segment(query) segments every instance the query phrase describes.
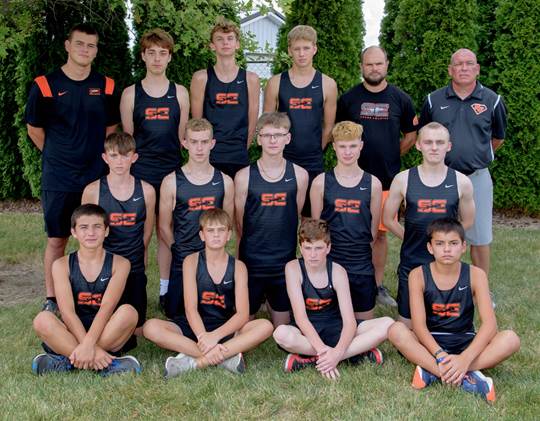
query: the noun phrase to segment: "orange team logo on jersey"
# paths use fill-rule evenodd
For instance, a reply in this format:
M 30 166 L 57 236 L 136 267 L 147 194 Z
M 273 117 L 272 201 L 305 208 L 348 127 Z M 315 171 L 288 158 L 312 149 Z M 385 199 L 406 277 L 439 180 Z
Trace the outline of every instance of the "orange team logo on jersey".
M 90 292 L 79 292 L 77 299 L 77 304 L 80 305 L 84 305 L 101 306 L 102 296 L 102 294 L 94 294 Z
M 109 224 L 112 226 L 131 226 L 135 225 L 136 221 L 137 214 L 135 213 L 111 213 L 109 216 Z
M 442 317 L 460 317 L 460 303 L 454 303 L 444 304 L 432 303 L 432 310 L 433 314 Z
M 446 209 L 447 201 L 446 199 L 419 199 L 417 203 L 417 211 L 420 213 L 446 213 Z
M 216 104 L 219 105 L 235 105 L 239 104 L 239 94 L 237 93 L 217 93 L 216 96 Z
M 148 120 L 169 120 L 169 111 L 170 111 L 169 107 L 149 107 L 145 109 L 145 119 Z
M 214 292 L 210 291 L 203 291 L 202 293 L 201 300 L 200 304 L 211 305 L 217 306 L 222 308 L 224 309 L 226 308 L 225 301 L 225 297 L 224 295 L 220 295 Z
M 360 200 L 344 199 L 336 199 L 334 203 L 335 207 L 335 212 L 346 213 L 356 214 L 360 213 L 360 208 L 361 202 Z
M 290 98 L 289 101 L 289 108 L 292 109 L 311 110 L 312 108 L 312 98 Z
M 197 211 L 213 209 L 215 208 L 215 196 L 210 196 L 208 197 L 196 197 L 188 199 L 188 211 Z
M 101 95 L 101 89 L 99 88 L 89 88 L 88 93 L 91 96 L 97 96 Z
M 285 193 L 262 193 L 261 196 L 261 206 L 286 206 L 287 202 L 286 197 L 287 199 L 287 194 Z
M 487 111 L 488 107 L 484 104 L 476 103 L 472 104 L 471 103 L 471 107 L 477 116 L 478 115 L 479 115 L 486 111 Z
M 306 298 L 305 303 L 307 311 L 308 310 L 314 311 L 318 311 L 323 309 L 327 307 L 331 304 L 332 300 L 331 298 L 327 299 Z

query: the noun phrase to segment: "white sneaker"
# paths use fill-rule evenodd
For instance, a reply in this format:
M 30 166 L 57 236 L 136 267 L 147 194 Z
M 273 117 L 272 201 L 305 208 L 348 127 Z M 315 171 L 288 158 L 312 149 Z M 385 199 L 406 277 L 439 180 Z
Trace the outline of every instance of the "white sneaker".
M 186 355 L 180 352 L 176 357 L 168 357 L 165 364 L 165 378 L 168 379 L 175 377 L 181 374 L 181 373 L 196 369 L 196 362 L 194 358 Z
M 219 364 L 219 366 L 235 374 L 243 374 L 245 371 L 245 364 L 242 353 L 239 353 L 234 356 L 230 358 L 226 359 L 226 360 Z
M 385 286 L 381 285 L 382 286 L 377 287 L 377 295 L 376 299 L 379 304 L 383 305 L 387 305 L 393 307 L 397 307 L 397 303 L 394 299 L 390 294 L 388 290 Z

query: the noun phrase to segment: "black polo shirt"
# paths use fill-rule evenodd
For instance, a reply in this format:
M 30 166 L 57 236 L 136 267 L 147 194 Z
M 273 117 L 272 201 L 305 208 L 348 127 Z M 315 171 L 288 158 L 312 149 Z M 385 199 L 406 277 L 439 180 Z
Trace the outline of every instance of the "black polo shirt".
M 451 83 L 447 86 L 430 93 L 425 100 L 421 111 L 419 127 L 422 127 L 432 121 L 440 122 L 449 130 L 452 147 L 446 156 L 446 164 L 452 168 L 468 175 L 478 169 L 486 168 L 494 159 L 494 155 L 491 142 L 492 138 L 504 139 L 507 124 L 506 109 L 501 96 L 477 82 L 476 86 L 471 95 L 464 99 L 459 98 L 454 91 Z

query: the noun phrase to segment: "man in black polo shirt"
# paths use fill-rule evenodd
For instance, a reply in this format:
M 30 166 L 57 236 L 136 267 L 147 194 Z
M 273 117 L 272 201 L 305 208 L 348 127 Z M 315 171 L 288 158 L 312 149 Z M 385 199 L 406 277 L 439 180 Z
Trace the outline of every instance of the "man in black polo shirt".
M 91 65 L 97 53 L 98 35 L 95 29 L 87 24 L 79 24 L 72 28 L 65 43 L 65 48 L 68 55 L 67 62 L 60 68 L 45 76 L 37 77 L 31 87 L 27 104 L 25 117 L 29 136 L 39 150 L 43 151 L 42 160 L 41 197 L 45 222 L 45 228 L 48 237 L 44 258 L 45 285 L 47 298 L 43 310 L 57 311 L 51 270 L 53 262 L 63 255 L 70 233 L 70 220 L 73 210 L 80 205 L 82 193 L 85 186 L 102 175 L 104 168 L 101 156 L 106 135 L 113 132 L 120 119 L 118 97 L 115 92 L 113 80 L 92 70 Z
M 429 94 L 424 103 L 420 118 L 420 127 L 432 121 L 440 122 L 449 129 L 452 148 L 446 156 L 446 165 L 469 176 L 473 184 L 476 213 L 474 225 L 466 233 L 467 241 L 471 246 L 472 263 L 481 268 L 488 274 L 490 266 L 490 244 L 492 240 L 492 220 L 493 186 L 488 166 L 494 158 L 494 151 L 500 147 L 504 139 L 506 126 L 506 109 L 501 96 L 477 82 L 480 67 L 474 53 L 467 49 L 459 49 L 452 55 L 448 70 L 451 80 L 450 84 Z
M 363 82 L 345 93 L 338 99 L 336 122 L 349 120 L 363 125 L 362 139 L 364 144 L 359 160 L 359 165 L 362 169 L 375 176 L 381 181 L 383 192 L 382 204 L 387 197 L 393 177 L 400 171 L 400 156 L 405 154 L 414 144 L 416 139 L 415 112 L 411 98 L 397 87 L 387 83 L 386 78 L 389 62 L 385 51 L 377 46 L 370 46 L 363 51 L 361 57 L 361 67 Z M 396 306 L 396 303 L 383 285 L 384 270 L 388 248 L 386 236 L 387 229 L 381 219 L 373 247 L 373 262 L 378 290 L 377 301 L 381 304 Z

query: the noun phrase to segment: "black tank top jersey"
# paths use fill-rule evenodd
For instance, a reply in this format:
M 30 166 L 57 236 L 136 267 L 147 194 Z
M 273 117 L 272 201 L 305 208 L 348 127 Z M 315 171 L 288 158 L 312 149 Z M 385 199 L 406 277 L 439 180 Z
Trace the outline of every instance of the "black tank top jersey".
M 106 252 L 102 270 L 93 282 L 88 282 L 85 278 L 80 269 L 77 252 L 74 252 L 69 255 L 69 278 L 72 290 L 76 314 L 82 319 L 92 319 L 97 313 L 101 305 L 102 298 L 106 290 L 112 276 L 113 253 Z
M 323 172 L 323 154 L 321 145 L 324 99 L 321 73 L 317 70 L 312 82 L 303 88 L 297 88 L 290 82 L 289 72 L 283 72 L 280 78 L 278 111 L 287 113 L 291 121 L 291 142 L 285 147 L 284 154 L 285 158 L 303 167 L 310 172 Z
M 360 182 L 354 187 L 344 187 L 337 181 L 334 170 L 325 173 L 323 209 L 320 218 L 324 220 L 329 224 L 331 236 L 331 248 L 330 255 L 332 259 L 344 267 L 348 273 L 370 275 L 374 273 L 371 244 L 372 240 L 371 226 L 372 220 L 370 207 L 372 175 L 364 171 Z
M 203 321 L 211 320 L 216 321 L 225 321 L 230 319 L 235 313 L 235 284 L 234 280 L 235 270 L 235 259 L 231 256 L 229 256 L 226 270 L 222 280 L 217 285 L 212 279 L 207 268 L 205 252 L 203 250 L 199 253 L 196 277 L 198 294 L 198 312 Z
M 459 278 L 455 286 L 449 290 L 440 290 L 437 286 L 434 281 L 429 263 L 422 266 L 424 281 L 424 300 L 426 316 L 426 324 L 429 331 L 435 333 L 474 333 L 474 303 L 471 289 L 470 272 L 470 266 L 462 261 Z
M 426 246 L 428 239 L 426 232 L 429 223 L 436 219 L 447 217 L 458 218 L 459 197 L 455 170 L 448 168 L 446 177 L 440 185 L 433 187 L 425 186 L 421 181 L 417 166 L 409 169 L 406 196 L 406 207 L 404 215 L 404 239 L 401 247 L 400 260 L 400 266 L 411 269 L 417 266 L 433 261 L 433 257 L 429 253 Z
M 191 183 L 187 178 L 180 167 L 176 172 L 176 203 L 173 213 L 173 220 L 174 242 L 171 248 L 173 258 L 172 263 L 176 269 L 181 270 L 183 261 L 186 256 L 204 249 L 204 244 L 199 236 L 199 219 L 203 211 L 210 209 L 223 207 L 224 189 L 224 182 L 222 173 L 215 169 L 213 177 L 210 182 L 203 185 L 196 185 Z
M 141 180 L 136 178 L 134 184 L 134 190 L 132 195 L 127 201 L 120 201 L 113 196 L 108 186 L 107 177 L 102 177 L 100 180 L 99 199 L 98 203 L 107 213 L 109 220 L 109 234 L 105 239 L 104 244 L 104 248 L 108 251 L 126 258 L 131 262 L 131 272 L 144 272 L 144 226 L 146 218 L 146 208 L 142 184 Z
M 205 91 L 203 113 L 204 117 L 210 121 L 213 126 L 216 143 L 210 154 L 210 162 L 249 165 L 249 160 L 246 146 L 248 134 L 248 113 L 249 105 L 247 76 L 245 69 L 239 69 L 236 78 L 229 83 L 221 82 L 218 78 L 213 67 L 208 67 L 207 72 L 207 80 Z
M 328 282 L 327 286 L 320 288 L 314 287 L 310 280 L 306 270 L 305 263 L 303 258 L 298 259 L 302 275 L 302 292 L 307 315 L 309 320 L 318 319 L 316 320 L 327 319 L 341 319 L 341 315 L 338 302 L 337 295 L 333 287 L 332 276 L 332 263 L 331 259 L 327 259 L 327 266 Z
M 281 180 L 274 182 L 269 182 L 263 179 L 256 163 L 250 165 L 248 192 L 244 208 L 243 225 L 243 231 L 240 244 L 239 255 L 250 271 L 258 277 L 283 277 L 285 264 L 296 257 L 296 239 L 298 223 L 297 196 L 297 182 L 293 164 L 287 160 L 285 174 Z
M 135 84 L 135 95 L 133 115 L 134 135 L 136 142 L 136 149 L 139 157 L 132 167 L 133 175 L 154 185 L 159 185 L 164 177 L 178 167 L 181 159 L 178 132 L 181 111 L 177 98 L 176 87 L 174 83 L 170 82 L 168 92 L 161 98 L 155 98 L 148 95 L 144 90 L 140 81 Z

